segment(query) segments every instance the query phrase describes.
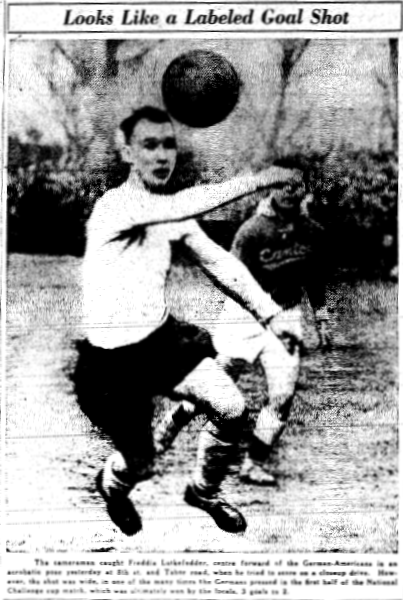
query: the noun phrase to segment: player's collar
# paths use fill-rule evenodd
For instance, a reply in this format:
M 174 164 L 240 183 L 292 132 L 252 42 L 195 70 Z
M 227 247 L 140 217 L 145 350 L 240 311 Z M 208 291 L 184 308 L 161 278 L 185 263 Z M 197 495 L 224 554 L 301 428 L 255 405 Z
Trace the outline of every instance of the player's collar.
M 135 172 L 130 173 L 129 177 L 125 183 L 127 187 L 138 192 L 140 191 L 154 196 L 163 195 L 167 195 L 165 189 L 161 189 L 161 191 L 157 190 L 150 189 L 144 182 L 138 174 L 139 173 Z
M 139 175 L 135 172 L 131 172 L 125 184 L 128 188 L 132 188 L 136 190 L 147 191 L 143 181 L 141 179 Z

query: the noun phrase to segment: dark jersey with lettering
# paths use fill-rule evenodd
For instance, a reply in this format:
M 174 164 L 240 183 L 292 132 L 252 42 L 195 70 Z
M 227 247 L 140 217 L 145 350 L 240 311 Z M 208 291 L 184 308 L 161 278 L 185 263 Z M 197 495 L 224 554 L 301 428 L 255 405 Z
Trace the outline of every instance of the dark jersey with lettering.
M 325 245 L 325 236 L 323 228 L 302 214 L 298 215 L 292 220 L 277 214 L 268 215 L 262 214 L 255 214 L 240 227 L 233 241 L 232 251 L 248 268 L 263 289 L 271 294 L 274 300 L 284 308 L 290 308 L 301 302 L 304 288 L 314 309 L 321 307 L 324 303 L 324 279 L 326 254 Z

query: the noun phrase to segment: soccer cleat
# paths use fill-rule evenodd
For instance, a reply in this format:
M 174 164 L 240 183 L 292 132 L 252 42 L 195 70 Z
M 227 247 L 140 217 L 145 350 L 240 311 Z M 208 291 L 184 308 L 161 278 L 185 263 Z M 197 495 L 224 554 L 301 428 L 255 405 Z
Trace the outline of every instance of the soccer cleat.
M 105 500 L 108 514 L 115 525 L 125 534 L 129 536 L 134 535 L 142 529 L 142 524 L 141 519 L 134 506 L 128 496 L 126 491 L 113 490 L 108 494 L 105 489 L 102 482 L 103 478 L 103 470 L 101 470 L 96 477 L 96 483 L 97 489 L 104 500 Z
M 277 485 L 276 479 L 261 466 L 248 457 L 246 457 L 242 466 L 239 477 L 242 482 L 249 484 L 264 486 L 273 486 Z
M 188 485 L 185 492 L 184 499 L 190 505 L 201 509 L 208 513 L 213 519 L 219 528 L 227 532 L 236 533 L 244 532 L 247 527 L 247 522 L 241 513 L 222 498 L 216 495 L 209 496 L 204 496 L 196 489 L 194 485 Z

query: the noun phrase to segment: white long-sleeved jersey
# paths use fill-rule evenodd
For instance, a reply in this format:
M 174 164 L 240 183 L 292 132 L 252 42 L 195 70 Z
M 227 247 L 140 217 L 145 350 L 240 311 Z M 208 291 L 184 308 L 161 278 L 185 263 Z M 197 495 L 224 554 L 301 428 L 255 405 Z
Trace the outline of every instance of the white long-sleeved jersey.
M 87 246 L 83 264 L 84 326 L 89 341 L 95 346 L 110 349 L 138 342 L 160 327 L 167 317 L 165 294 L 166 281 L 171 264 L 171 242 L 183 241 L 192 251 L 197 262 L 213 277 L 226 293 L 232 296 L 256 317 L 265 320 L 280 312 L 280 308 L 259 286 L 242 263 L 211 240 L 190 216 L 192 210 L 200 212 L 220 203 L 220 193 L 235 194 L 239 185 L 235 180 L 235 191 L 231 189 L 234 185 L 200 186 L 180 193 L 180 199 L 151 193 L 139 181 L 132 178 L 120 187 L 109 191 L 97 202 L 87 226 Z M 164 222 L 158 222 L 158 212 Z M 173 218 L 169 219 L 170 204 Z

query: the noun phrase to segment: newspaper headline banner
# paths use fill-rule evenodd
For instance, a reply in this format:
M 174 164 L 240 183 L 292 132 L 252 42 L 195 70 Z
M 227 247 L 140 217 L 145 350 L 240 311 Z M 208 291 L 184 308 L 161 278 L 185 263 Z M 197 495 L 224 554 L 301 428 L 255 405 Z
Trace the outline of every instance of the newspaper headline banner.
M 400 2 L 362 2 L 290 3 L 200 3 L 124 3 L 111 5 L 91 3 L 51 4 L 46 2 L 30 4 L 8 4 L 8 33 L 24 33 L 123 32 L 134 33 L 193 32 L 246 32 L 301 31 L 370 32 L 375 31 L 396 32 L 401 30 L 402 22 L 401 16 L 402 8 Z

